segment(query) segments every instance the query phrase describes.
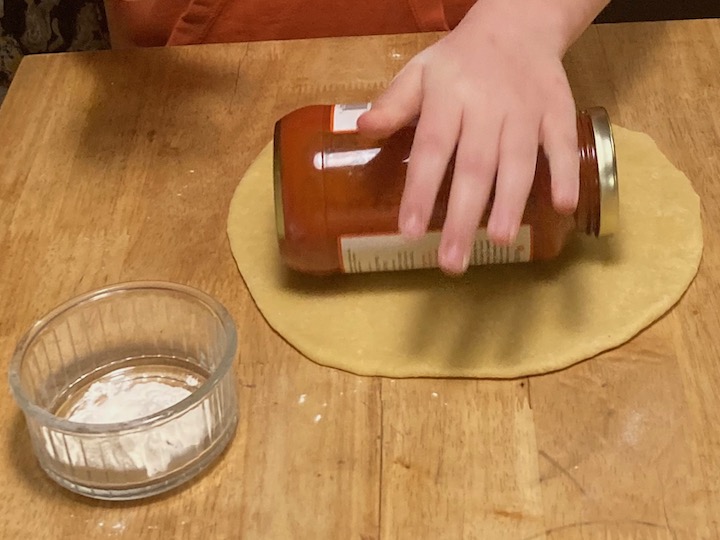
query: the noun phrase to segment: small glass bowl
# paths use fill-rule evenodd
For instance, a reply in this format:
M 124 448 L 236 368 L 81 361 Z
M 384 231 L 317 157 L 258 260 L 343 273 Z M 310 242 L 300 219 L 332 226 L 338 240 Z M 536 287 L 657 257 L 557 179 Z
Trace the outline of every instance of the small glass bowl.
M 152 496 L 176 487 L 200 473 L 220 455 L 234 435 L 237 425 L 237 400 L 232 365 L 237 349 L 237 335 L 232 319 L 223 306 L 209 296 L 188 286 L 158 282 L 135 282 L 115 285 L 74 298 L 35 323 L 17 346 L 10 366 L 9 379 L 14 398 L 24 413 L 37 460 L 48 475 L 65 488 L 88 497 L 112 500 L 130 500 Z

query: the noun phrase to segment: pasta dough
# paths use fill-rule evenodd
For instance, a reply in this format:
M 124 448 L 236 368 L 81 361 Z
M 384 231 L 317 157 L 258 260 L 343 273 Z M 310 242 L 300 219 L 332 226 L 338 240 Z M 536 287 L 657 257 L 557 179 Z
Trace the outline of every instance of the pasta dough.
M 314 362 L 359 374 L 395 377 L 475 377 L 508 378 L 555 371 L 624 343 L 660 317 L 678 301 L 697 273 L 703 246 L 699 199 L 687 178 L 666 159 L 648 135 L 614 127 L 620 190 L 620 231 L 613 238 L 599 239 L 579 235 L 558 261 L 472 268 L 461 278 L 446 277 L 438 270 L 312 277 L 294 274 L 282 265 L 277 246 L 273 204 L 272 143 L 261 152 L 240 183 L 234 195 L 228 216 L 228 233 L 234 258 L 253 298 L 268 323 L 292 345 Z

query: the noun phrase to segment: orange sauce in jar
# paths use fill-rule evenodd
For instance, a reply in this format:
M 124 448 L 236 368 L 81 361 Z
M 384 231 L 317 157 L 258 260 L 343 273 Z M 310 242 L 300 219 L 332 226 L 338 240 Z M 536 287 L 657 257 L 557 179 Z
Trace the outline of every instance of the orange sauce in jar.
M 357 132 L 356 120 L 370 105 L 312 105 L 291 112 L 276 122 L 274 136 L 274 191 L 279 249 L 284 265 L 303 273 L 320 274 L 407 270 L 438 267 L 437 252 L 447 207 L 454 164 L 451 160 L 437 198 L 427 234 L 419 240 L 406 240 L 398 232 L 398 214 L 406 176 L 408 159 L 414 136 L 414 127 L 409 126 L 382 140 L 366 138 Z M 578 112 L 577 120 L 580 173 L 579 201 L 574 215 L 561 215 L 552 206 L 549 165 L 542 149 L 538 150 L 535 176 L 516 241 L 510 246 L 495 246 L 486 238 L 488 211 L 481 221 L 473 247 L 470 265 L 522 262 L 551 259 L 560 254 L 572 234 L 577 232 L 597 236 L 612 234 L 616 230 L 618 218 L 618 189 L 614 147 L 609 117 L 603 108 L 595 108 Z

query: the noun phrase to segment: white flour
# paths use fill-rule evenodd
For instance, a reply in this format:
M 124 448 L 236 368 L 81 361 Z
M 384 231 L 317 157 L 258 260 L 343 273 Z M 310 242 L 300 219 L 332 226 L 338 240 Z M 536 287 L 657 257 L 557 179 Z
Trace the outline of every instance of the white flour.
M 212 427 L 205 420 L 211 417 L 206 411 L 207 403 L 203 403 L 182 416 L 143 431 L 112 435 L 91 434 L 85 435 L 71 435 L 44 429 L 45 446 L 50 456 L 68 465 L 118 471 L 130 471 L 145 470 L 149 478 L 165 471 L 174 459 L 201 445 Z M 150 415 L 173 405 L 191 394 L 188 389 L 169 385 L 162 382 L 115 378 L 110 380 L 100 380 L 92 384 L 70 413 L 68 420 L 89 424 L 103 424 L 129 421 Z M 189 377 L 187 382 L 193 386 L 199 384 L 196 379 Z

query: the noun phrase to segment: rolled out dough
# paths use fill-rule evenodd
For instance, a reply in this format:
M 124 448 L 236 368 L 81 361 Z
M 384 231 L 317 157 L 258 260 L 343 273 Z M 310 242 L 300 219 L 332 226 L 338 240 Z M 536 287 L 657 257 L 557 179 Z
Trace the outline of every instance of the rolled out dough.
M 446 277 L 438 270 L 312 277 L 294 274 L 283 267 L 277 249 L 272 190 L 272 143 L 261 152 L 239 184 L 229 210 L 228 233 L 234 258 L 251 294 L 268 323 L 293 346 L 314 362 L 359 374 L 395 377 L 449 377 L 510 378 L 559 370 L 626 342 L 669 310 L 678 301 L 697 273 L 703 246 L 699 200 L 688 179 L 666 159 L 649 136 L 615 126 L 621 205 L 621 229 L 615 237 L 603 240 L 579 236 L 558 261 L 472 268 L 462 279 Z

